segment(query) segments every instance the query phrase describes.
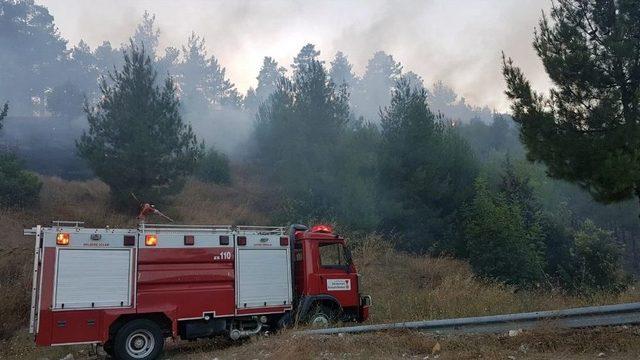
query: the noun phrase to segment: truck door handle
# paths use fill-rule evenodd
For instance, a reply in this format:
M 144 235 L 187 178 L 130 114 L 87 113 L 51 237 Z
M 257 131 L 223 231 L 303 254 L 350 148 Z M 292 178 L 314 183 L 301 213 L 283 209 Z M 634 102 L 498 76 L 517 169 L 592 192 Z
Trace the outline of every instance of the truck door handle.
M 57 326 L 60 327 L 65 327 L 66 325 L 66 321 L 62 320 L 63 321 L 57 321 Z

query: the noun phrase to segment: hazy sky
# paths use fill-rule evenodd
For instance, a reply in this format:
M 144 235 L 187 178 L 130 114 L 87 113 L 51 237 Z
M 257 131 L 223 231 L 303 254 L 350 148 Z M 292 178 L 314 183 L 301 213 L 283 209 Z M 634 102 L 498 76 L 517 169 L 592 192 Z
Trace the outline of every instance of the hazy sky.
M 522 67 L 536 88 L 543 89 L 549 86 L 548 80 L 531 46 L 533 31 L 543 10 L 547 11 L 551 0 L 435 0 L 289 1 L 139 0 L 88 1 L 84 0 L 36 0 L 49 8 L 62 35 L 75 45 L 82 38 L 93 48 L 106 39 L 117 45 L 126 41 L 133 33 L 145 9 L 157 15 L 157 23 L 161 30 L 160 48 L 184 45 L 190 32 L 194 31 L 205 37 L 209 53 L 215 55 L 227 69 L 227 74 L 242 92 L 254 84 L 263 56 L 272 56 L 282 65 L 288 66 L 301 47 L 310 41 L 322 52 L 321 58 L 329 62 L 336 51 L 341 50 L 350 58 L 357 73 L 362 73 L 368 59 L 377 49 L 386 51 L 403 64 L 405 72 L 411 70 L 422 76 L 428 85 L 442 79 L 473 104 L 484 104 L 503 111 L 508 109 L 500 67 L 502 49 Z

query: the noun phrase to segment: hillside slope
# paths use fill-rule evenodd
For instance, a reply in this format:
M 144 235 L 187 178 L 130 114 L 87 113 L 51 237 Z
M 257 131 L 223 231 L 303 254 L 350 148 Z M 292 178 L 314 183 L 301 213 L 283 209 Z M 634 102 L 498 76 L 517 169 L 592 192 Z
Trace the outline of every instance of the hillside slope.
M 466 262 L 447 258 L 434 258 L 397 252 L 388 239 L 372 234 L 368 236 L 350 239 L 355 261 L 362 275 L 364 291 L 371 294 L 374 302 L 370 322 L 381 322 L 486 315 L 535 310 L 548 310 L 578 306 L 636 301 L 640 300 L 640 292 L 635 286 L 620 295 L 603 295 L 586 298 L 568 296 L 559 292 L 521 291 L 499 284 L 476 279 Z M 22 229 L 37 224 L 48 224 L 52 219 L 82 220 L 89 226 L 136 226 L 132 214 L 115 213 L 108 207 L 108 187 L 99 181 L 69 182 L 54 178 L 45 178 L 40 208 L 21 211 L 5 211 L 0 214 L 0 320 L 0 358 L 56 358 L 72 351 L 77 358 L 87 357 L 86 347 L 35 349 L 25 329 L 28 317 L 32 251 L 32 240 L 22 236 Z M 448 356 L 461 357 L 503 357 L 520 350 L 521 341 L 492 336 L 441 339 L 409 332 L 321 338 L 292 338 L 291 332 L 245 341 L 242 347 L 224 340 L 170 345 L 167 357 L 203 359 L 215 356 L 223 358 L 289 358 L 394 357 L 428 355 L 437 341 Z M 192 181 L 165 211 L 181 222 L 199 223 L 268 224 L 270 213 L 278 203 L 266 191 L 250 181 L 240 181 L 230 188 Z M 574 355 L 616 351 L 626 355 L 640 354 L 640 330 L 619 328 L 608 330 L 595 330 L 558 334 L 545 332 L 523 336 L 523 341 L 539 355 L 561 352 Z

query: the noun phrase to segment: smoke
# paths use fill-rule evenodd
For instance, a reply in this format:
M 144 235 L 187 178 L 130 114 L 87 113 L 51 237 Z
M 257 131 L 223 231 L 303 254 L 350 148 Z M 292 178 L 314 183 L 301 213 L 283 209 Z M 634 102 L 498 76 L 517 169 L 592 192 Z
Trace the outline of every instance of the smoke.
M 354 69 L 361 75 L 368 60 L 375 51 L 384 50 L 403 64 L 405 71 L 412 70 L 424 78 L 427 85 L 441 79 L 469 102 L 506 112 L 508 104 L 504 95 L 504 83 L 500 72 L 501 51 L 514 58 L 527 74 L 535 87 L 541 89 L 549 88 L 549 82 L 531 46 L 532 35 L 542 10 L 549 10 L 550 0 L 487 0 L 481 1 L 417 0 L 403 1 L 381 0 L 326 1 L 319 2 L 275 0 L 271 1 L 157 1 L 145 0 L 132 3 L 126 0 L 91 2 L 79 0 L 41 0 L 55 18 L 62 35 L 73 43 L 83 39 L 94 47 L 106 39 L 116 45 L 125 42 L 133 32 L 145 8 L 156 15 L 161 32 L 160 49 L 185 43 L 189 33 L 195 31 L 206 38 L 210 53 L 214 54 L 227 69 L 227 74 L 242 92 L 256 84 L 255 78 L 264 56 L 272 56 L 282 65 L 289 65 L 301 46 L 311 41 L 322 51 L 322 57 L 326 62 L 340 49 L 354 62 Z
M 232 160 L 242 159 L 247 153 L 247 146 L 253 127 L 253 114 L 229 107 L 223 107 L 209 111 L 192 113 L 187 111 L 184 115 L 184 120 L 190 123 L 199 140 L 204 141 L 207 147 L 212 147 L 225 153 L 230 156 Z

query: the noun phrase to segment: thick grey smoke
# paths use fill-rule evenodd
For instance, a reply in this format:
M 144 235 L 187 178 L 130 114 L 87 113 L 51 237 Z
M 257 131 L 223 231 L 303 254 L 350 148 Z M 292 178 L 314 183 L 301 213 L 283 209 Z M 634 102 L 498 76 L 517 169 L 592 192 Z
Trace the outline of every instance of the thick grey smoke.
M 354 70 L 361 75 L 368 60 L 375 51 L 383 49 L 403 65 L 405 71 L 413 71 L 421 76 L 428 85 L 439 79 L 448 84 L 469 103 L 504 111 L 509 108 L 504 95 L 504 83 L 500 73 L 501 51 L 514 58 L 538 89 L 548 88 L 548 80 L 531 47 L 533 30 L 542 10 L 547 10 L 552 2 L 548 0 L 480 0 L 476 1 L 450 0 L 412 0 L 402 1 L 380 0 L 326 1 L 207 1 L 201 0 L 165 1 L 145 0 L 133 2 L 125 0 L 96 1 L 70 0 L 41 0 L 42 4 L 49 8 L 62 35 L 73 43 L 83 39 L 93 48 L 108 39 L 114 45 L 125 42 L 133 33 L 145 9 L 157 15 L 157 23 L 161 29 L 160 48 L 183 44 L 192 30 L 206 38 L 210 53 L 214 54 L 227 69 L 227 74 L 242 93 L 256 84 L 255 78 L 264 56 L 272 56 L 282 65 L 288 65 L 304 43 L 314 43 L 322 52 L 321 58 L 328 62 L 338 50 L 343 51 L 354 64 Z

